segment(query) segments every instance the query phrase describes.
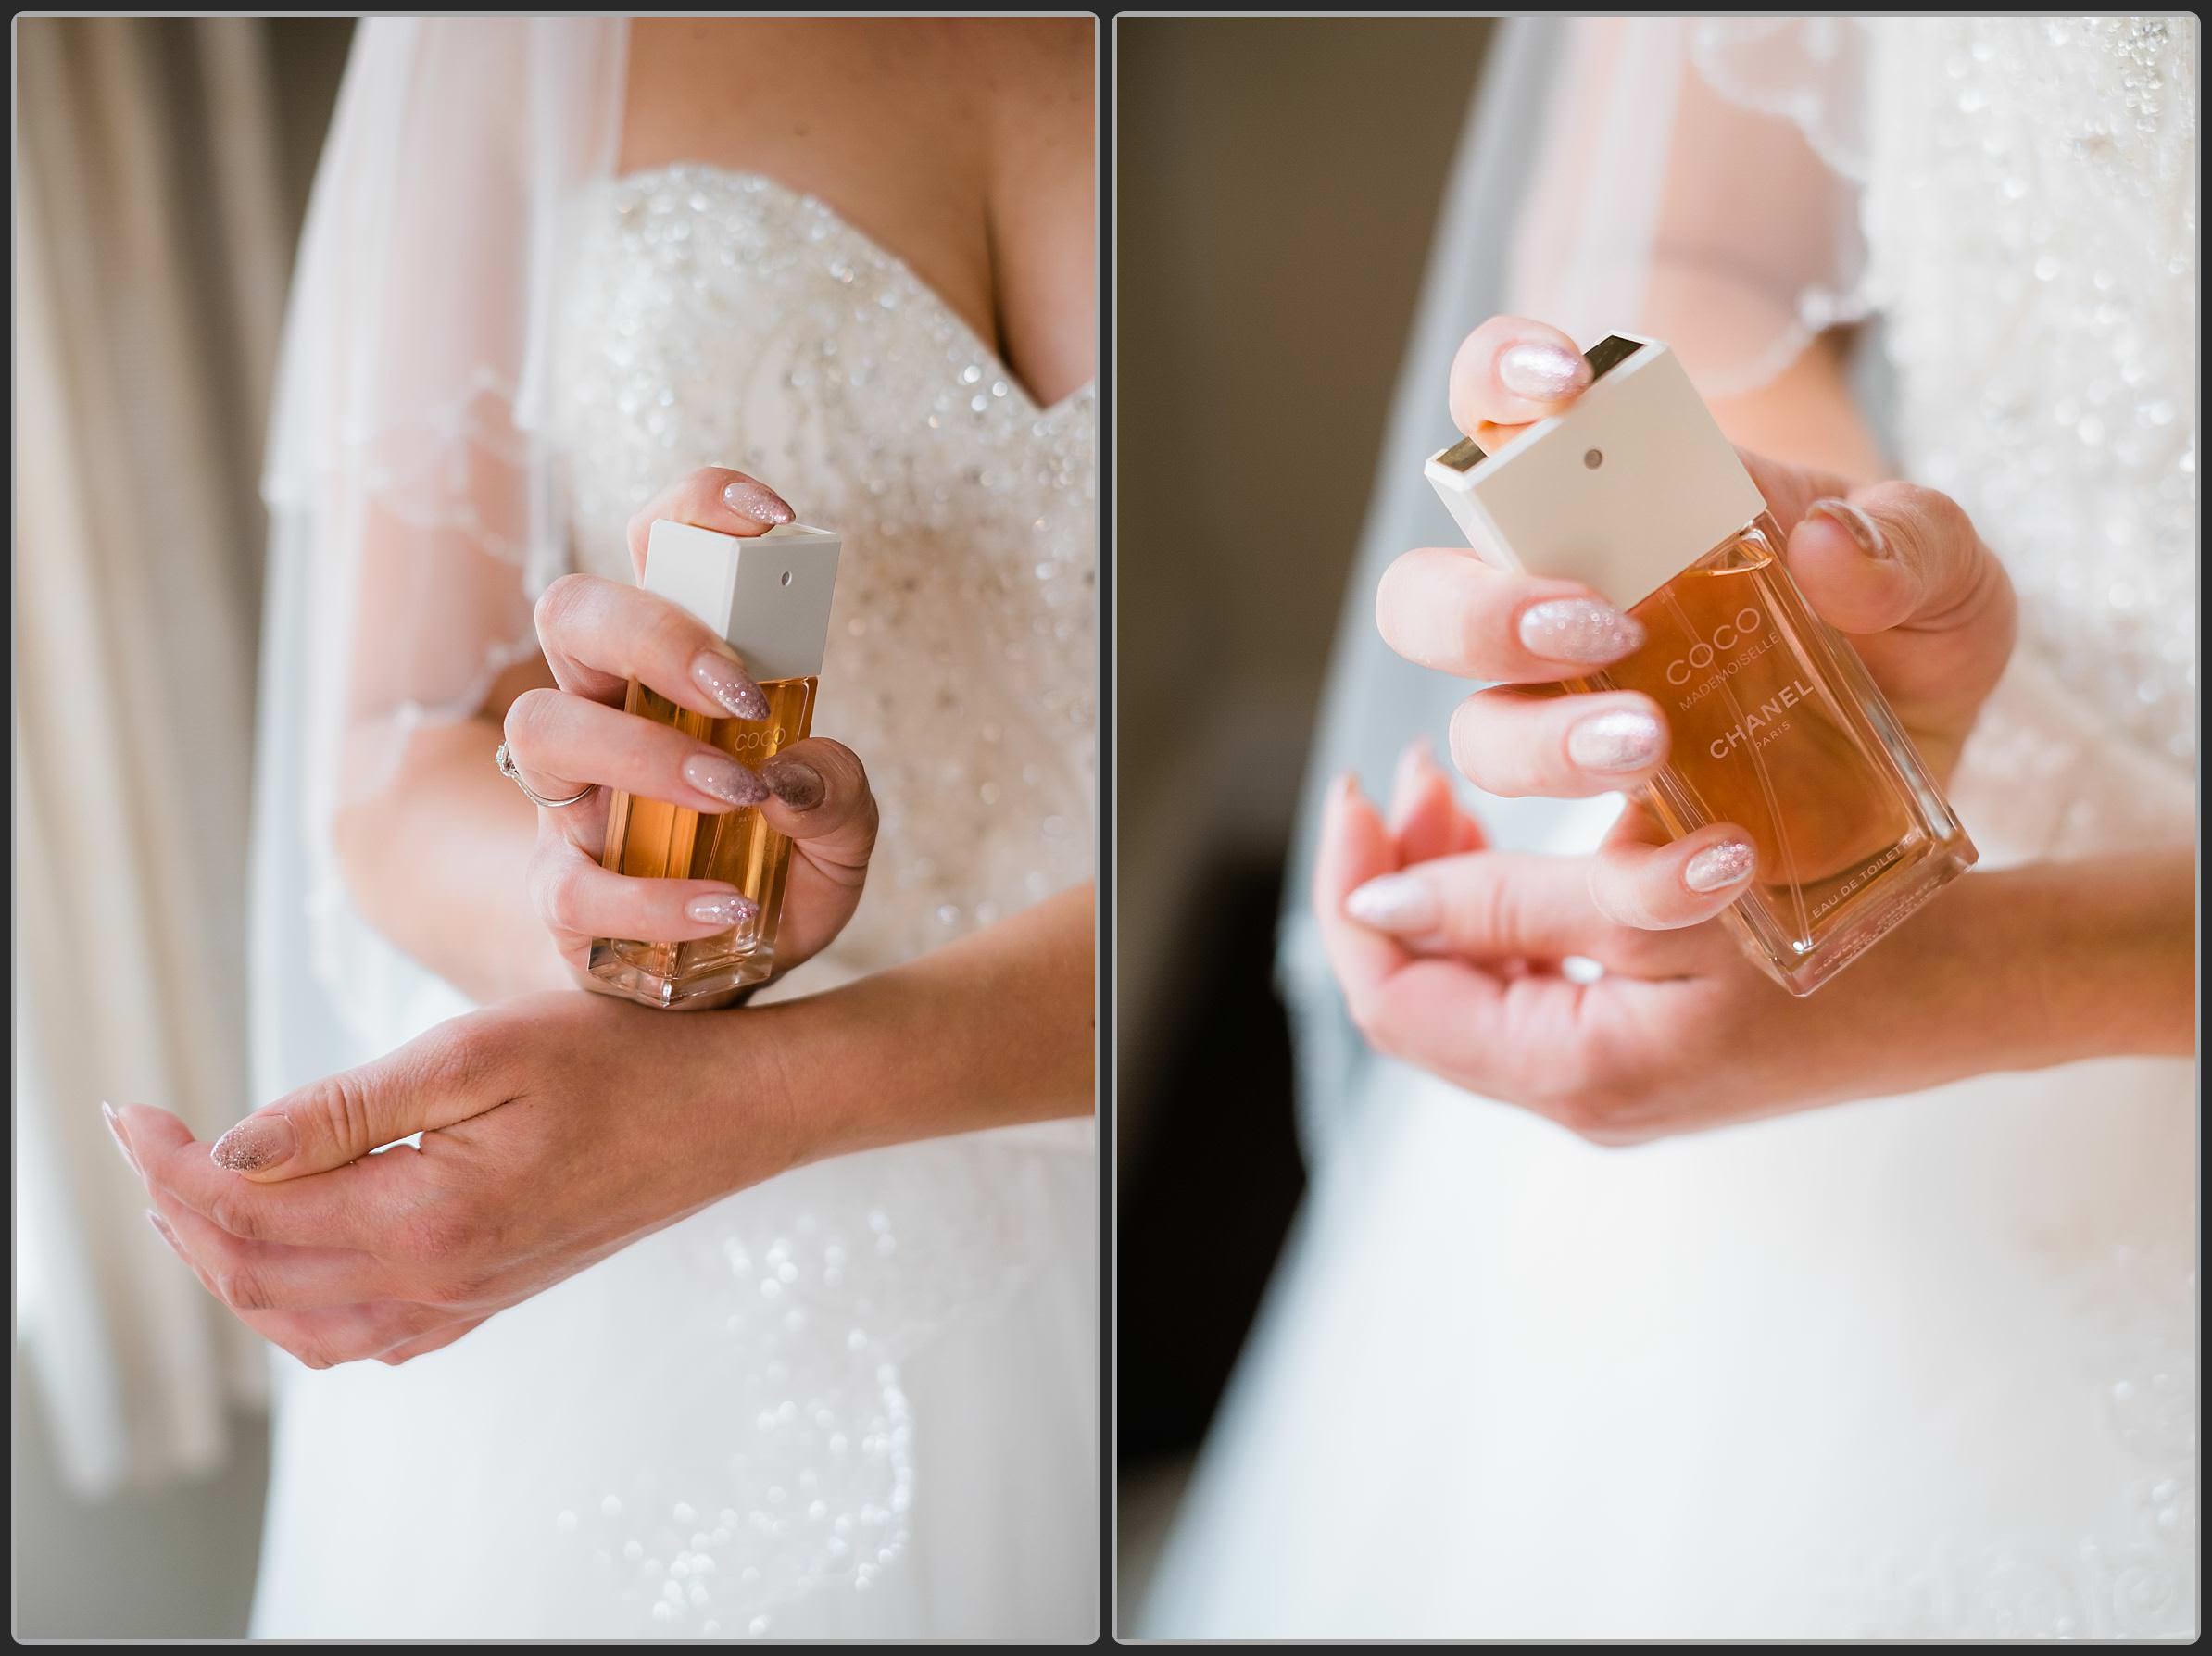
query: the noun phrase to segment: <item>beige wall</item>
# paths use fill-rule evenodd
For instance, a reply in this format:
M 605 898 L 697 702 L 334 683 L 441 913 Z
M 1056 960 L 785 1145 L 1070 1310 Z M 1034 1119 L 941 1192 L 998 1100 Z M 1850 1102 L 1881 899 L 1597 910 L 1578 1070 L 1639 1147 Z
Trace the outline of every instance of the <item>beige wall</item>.
M 1199 864 L 1213 846 L 1280 850 L 1307 737 L 1451 155 L 1464 123 L 1489 24 L 1486 20 L 1346 19 L 1125 20 L 1118 34 L 1117 572 L 1121 997 L 1124 1126 L 1141 1127 L 1145 1056 L 1161 1005 L 1198 953 L 1175 930 Z

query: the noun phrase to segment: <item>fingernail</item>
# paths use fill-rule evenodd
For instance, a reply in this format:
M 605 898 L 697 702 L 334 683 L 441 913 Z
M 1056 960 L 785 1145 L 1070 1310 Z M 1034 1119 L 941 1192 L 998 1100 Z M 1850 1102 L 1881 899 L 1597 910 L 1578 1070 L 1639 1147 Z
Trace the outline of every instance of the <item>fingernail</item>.
M 691 899 L 685 906 L 686 918 L 697 922 L 728 927 L 749 926 L 760 912 L 759 904 L 738 893 L 706 895 Z
M 149 1209 L 145 1211 L 145 1216 L 151 1227 L 174 1255 L 181 1261 L 189 1261 L 171 1228 L 157 1211 Z
M 771 707 L 758 684 L 728 658 L 710 650 L 701 652 L 691 665 L 690 675 L 695 683 L 734 716 L 750 721 L 768 718 Z
M 1426 882 L 1411 874 L 1396 873 L 1377 877 L 1354 889 L 1345 899 L 1346 912 L 1360 922 L 1392 933 L 1416 933 L 1433 930 L 1438 922 L 1437 900 Z
M 248 1173 L 275 1166 L 290 1159 L 295 1148 L 295 1135 L 287 1117 L 279 1114 L 248 1117 L 217 1139 L 209 1153 L 215 1164 L 233 1172 Z
M 766 784 L 777 799 L 789 809 L 801 811 L 811 809 L 820 804 L 826 794 L 825 781 L 815 769 L 800 760 L 778 759 L 771 761 L 762 771 Z
M 104 1122 L 119 1152 L 134 1174 L 143 1174 L 121 1127 L 118 1112 L 104 1100 L 101 1106 Z
M 774 525 L 792 523 L 795 520 L 795 513 L 788 504 L 764 485 L 750 480 L 740 480 L 727 485 L 723 492 L 723 500 L 732 510 L 763 523 Z
M 1590 383 L 1593 373 L 1588 361 L 1581 354 L 1548 342 L 1517 343 L 1502 351 L 1496 360 L 1496 370 L 1501 384 L 1516 395 L 1538 401 L 1556 401 Z
M 1701 851 L 1688 860 L 1683 871 L 1684 883 L 1691 891 L 1703 894 L 1716 892 L 1741 882 L 1752 873 L 1755 861 L 1755 848 L 1746 841 L 1728 840 Z
M 1825 497 L 1809 504 L 1805 515 L 1825 517 L 1841 526 L 1864 553 L 1872 559 L 1888 559 L 1892 556 L 1887 542 L 1874 520 L 1861 508 L 1841 498 Z
M 1643 768 L 1656 759 L 1664 734 L 1657 719 L 1640 711 L 1618 709 L 1596 714 L 1577 721 L 1568 731 L 1565 746 L 1570 761 L 1581 769 L 1603 772 L 1626 772 Z
M 756 806 L 770 797 L 768 788 L 757 772 L 722 754 L 696 754 L 684 760 L 681 772 L 688 784 L 734 806 Z
M 1546 659 L 1591 664 L 1612 663 L 1632 653 L 1645 643 L 1646 633 L 1640 622 L 1601 600 L 1586 598 L 1560 598 L 1533 604 L 1521 613 L 1516 631 L 1524 646 Z

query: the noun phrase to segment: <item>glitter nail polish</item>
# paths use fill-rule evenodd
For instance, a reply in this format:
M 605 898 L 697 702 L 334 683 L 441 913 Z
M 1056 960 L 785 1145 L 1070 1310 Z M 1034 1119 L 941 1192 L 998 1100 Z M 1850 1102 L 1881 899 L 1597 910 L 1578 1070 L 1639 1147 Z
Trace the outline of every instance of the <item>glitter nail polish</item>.
M 683 708 L 633 681 L 625 708 L 710 743 L 739 763 L 765 798 L 760 772 L 779 751 L 808 735 L 827 635 L 841 541 L 833 533 L 799 524 L 777 525 L 758 537 L 736 537 L 662 520 L 650 528 L 643 586 L 691 611 L 736 648 L 766 704 L 766 716 L 710 718 Z M 611 798 L 602 866 L 632 877 L 712 879 L 736 886 L 742 897 L 730 930 L 709 938 L 677 943 L 599 938 L 593 944 L 588 970 L 611 989 L 647 1005 L 669 1009 L 707 1005 L 770 976 L 791 849 L 789 839 L 768 825 L 756 802 L 716 814 L 616 791 Z
M 1579 580 L 1642 625 L 1645 640 L 1631 655 L 1564 683 L 1570 691 L 1637 689 L 1655 699 L 1672 727 L 1670 759 L 1642 792 L 1673 838 L 1721 821 L 1738 823 L 1752 838 L 1754 877 L 1726 915 L 1752 960 L 1792 995 L 1811 994 L 1976 860 L 1976 849 L 1849 642 L 1812 613 L 1782 563 L 1783 537 L 1764 499 L 1670 349 L 1660 342 L 1614 333 L 1588 350 L 1593 383 L 1565 414 L 1526 427 L 1493 455 L 1465 440 L 1430 458 L 1426 472 L 1479 555 L 1497 567 Z

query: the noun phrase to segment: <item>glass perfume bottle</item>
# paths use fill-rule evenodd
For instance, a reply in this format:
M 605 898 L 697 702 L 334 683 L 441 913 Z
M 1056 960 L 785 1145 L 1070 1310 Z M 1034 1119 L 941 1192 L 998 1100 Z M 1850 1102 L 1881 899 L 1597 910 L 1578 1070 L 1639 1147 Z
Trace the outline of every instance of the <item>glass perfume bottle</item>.
M 1782 563 L 1783 533 L 1673 353 L 1662 343 L 1615 333 L 1586 352 L 1595 380 L 1565 414 L 1527 427 L 1491 455 L 1468 439 L 1430 458 L 1426 472 L 1480 557 L 1496 567 L 1579 580 L 1643 623 L 1647 642 L 1631 657 L 1562 685 L 1566 691 L 1635 689 L 1663 709 L 1672 735 L 1669 761 L 1645 790 L 1650 807 L 1674 838 L 1722 821 L 1743 827 L 1756 849 L 1753 882 L 1726 915 L 1751 960 L 1793 995 L 1811 994 L 1976 860 L 1976 850 L 1850 643 L 1812 612 Z
M 733 645 L 764 694 L 770 709 L 766 719 L 712 718 L 687 710 L 633 680 L 625 709 L 707 741 L 755 771 L 810 732 L 841 545 L 836 534 L 805 525 L 779 525 L 756 537 L 739 538 L 662 520 L 650 529 L 643 586 L 691 611 Z M 791 846 L 752 806 L 711 813 L 618 791 L 611 797 L 602 866 L 637 877 L 710 879 L 730 883 L 757 906 L 751 920 L 710 938 L 678 942 L 596 939 L 588 960 L 591 975 L 629 997 L 657 1008 L 688 1008 L 710 1004 L 771 974 Z

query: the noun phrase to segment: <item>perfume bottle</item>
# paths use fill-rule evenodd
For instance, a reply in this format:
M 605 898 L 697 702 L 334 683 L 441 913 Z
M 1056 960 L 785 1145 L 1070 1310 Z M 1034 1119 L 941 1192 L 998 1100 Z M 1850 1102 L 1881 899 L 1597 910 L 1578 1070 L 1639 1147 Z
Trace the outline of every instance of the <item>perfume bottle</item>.
M 1812 612 L 1782 563 L 1783 533 L 1670 348 L 1659 342 L 1615 333 L 1586 352 L 1595 379 L 1565 414 L 1529 425 L 1492 454 L 1465 440 L 1430 458 L 1425 470 L 1479 556 L 1493 566 L 1581 581 L 1642 623 L 1647 641 L 1632 657 L 1564 684 L 1565 691 L 1635 689 L 1662 708 L 1673 735 L 1668 764 L 1644 790 L 1652 809 L 1673 838 L 1722 821 L 1743 827 L 1756 849 L 1753 883 L 1726 915 L 1751 960 L 1794 996 L 1811 994 L 1976 860 L 1976 850 L 1849 642 Z
M 827 634 L 840 546 L 837 534 L 793 523 L 745 539 L 661 520 L 650 527 L 643 586 L 694 613 L 733 646 L 765 695 L 767 718 L 709 717 L 685 709 L 633 680 L 625 709 L 707 741 L 755 771 L 809 733 Z M 662 1009 L 701 1006 L 768 977 L 772 969 L 791 846 L 752 806 L 714 814 L 618 791 L 612 795 L 601 865 L 627 876 L 727 881 L 757 905 L 752 919 L 713 937 L 679 943 L 596 939 L 588 960 L 591 974 L 630 998 Z

